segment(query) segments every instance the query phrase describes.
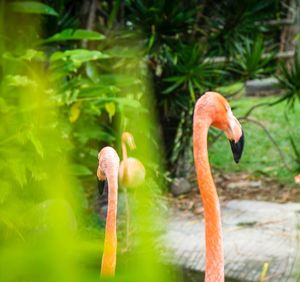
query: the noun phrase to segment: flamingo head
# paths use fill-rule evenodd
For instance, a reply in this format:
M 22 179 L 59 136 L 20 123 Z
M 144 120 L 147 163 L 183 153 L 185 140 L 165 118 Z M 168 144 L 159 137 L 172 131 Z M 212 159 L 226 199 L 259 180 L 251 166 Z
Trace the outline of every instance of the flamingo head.
M 128 145 L 128 146 L 130 150 L 134 150 L 136 147 L 134 140 L 134 139 L 131 133 L 127 132 L 123 132 L 122 135 L 122 142 L 123 142 Z
M 218 93 L 214 92 L 206 92 L 199 100 L 199 101 L 203 107 L 203 112 L 206 116 L 206 118 L 209 118 L 212 126 L 222 130 L 225 134 L 229 141 L 235 162 L 238 163 L 242 155 L 244 146 L 244 134 L 241 126 L 239 122 L 233 114 L 230 105 L 224 97 Z
M 100 163 L 100 159 L 104 158 L 103 157 L 103 150 L 99 152 L 98 156 L 99 164 L 97 170 L 97 184 L 98 190 L 100 195 L 102 195 L 105 190 L 105 188 L 107 185 L 107 183 L 106 176 L 102 167 Z
M 118 156 L 116 152 L 113 148 L 109 147 L 105 147 L 99 152 L 98 156 L 98 160 L 99 162 L 97 170 L 98 186 L 98 188 L 101 195 L 106 188 L 107 190 L 107 179 L 108 175 L 111 175 L 117 177 L 119 168 L 119 163 L 120 161 Z M 103 186 L 103 182 L 104 180 L 104 184 Z

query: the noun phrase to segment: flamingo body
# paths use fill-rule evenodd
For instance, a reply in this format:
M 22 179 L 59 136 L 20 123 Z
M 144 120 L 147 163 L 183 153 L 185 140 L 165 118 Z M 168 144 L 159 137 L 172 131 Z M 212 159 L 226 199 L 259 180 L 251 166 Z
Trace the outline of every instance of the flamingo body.
M 120 164 L 119 175 L 119 180 L 121 184 L 124 188 L 125 196 L 125 206 L 126 222 L 125 245 L 125 251 L 128 251 L 129 247 L 130 227 L 130 209 L 129 202 L 128 189 L 132 188 L 136 188 L 143 184 L 145 180 L 145 176 L 146 174 L 145 169 L 141 161 L 135 158 L 131 157 L 128 158 L 126 144 L 131 151 L 136 148 L 135 144 L 134 139 L 131 133 L 127 132 L 123 132 L 122 137 L 122 153 L 123 159 Z
M 214 92 L 206 92 L 197 102 L 195 107 L 193 123 L 193 138 L 194 156 L 198 183 L 203 204 L 204 209 L 205 229 L 206 252 L 205 257 L 205 282 L 224 282 L 224 256 L 222 230 L 219 200 L 213 180 L 209 163 L 207 147 L 207 138 L 209 127 L 213 126 L 223 130 L 230 142 L 235 161 L 238 162 L 242 153 L 244 141 L 243 136 L 243 132 L 239 123 L 232 113 L 229 105 L 225 98 L 219 94 Z
M 134 188 L 139 186 L 144 182 L 145 178 L 145 169 L 142 163 L 137 159 L 130 157 L 125 160 L 121 161 L 120 165 L 119 174 L 119 178 L 124 186 L 130 188 Z M 128 167 L 128 170 L 125 168 Z
M 122 135 L 122 151 L 123 159 L 120 164 L 119 174 L 119 178 L 120 182 L 124 187 L 129 188 L 134 188 L 139 186 L 144 182 L 146 173 L 145 174 L 145 169 L 142 163 L 142 162 L 135 158 L 131 157 L 128 158 L 127 152 L 126 145 L 128 145 L 129 149 L 132 150 L 136 148 L 135 144 L 134 139 L 131 133 L 125 131 Z

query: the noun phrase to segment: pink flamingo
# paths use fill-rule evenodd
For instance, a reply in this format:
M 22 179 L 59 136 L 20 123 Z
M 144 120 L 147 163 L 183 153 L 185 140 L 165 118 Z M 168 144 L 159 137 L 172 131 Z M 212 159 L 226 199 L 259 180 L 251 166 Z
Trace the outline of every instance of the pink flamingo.
M 119 165 L 120 161 L 118 156 L 116 152 L 113 148 L 109 147 L 104 147 L 98 155 L 99 165 L 98 164 L 97 175 L 98 179 L 102 181 L 107 179 L 108 185 L 108 206 L 106 222 L 105 233 L 104 247 L 102 259 L 101 272 L 101 277 L 113 277 L 115 274 L 116 263 L 117 241 L 117 234 L 116 225 L 117 213 L 118 191 L 118 179 Z
M 120 164 L 119 174 L 119 178 L 122 185 L 127 188 L 134 188 L 141 185 L 144 182 L 145 178 L 145 169 L 142 163 L 138 159 L 130 157 L 128 158 L 127 152 L 126 145 L 128 146 L 130 150 L 134 150 L 136 147 L 132 134 L 128 132 L 123 132 L 122 137 L 122 155 L 123 159 Z
M 205 225 L 206 256 L 205 261 L 205 282 L 224 282 L 224 257 L 222 233 L 220 210 L 219 201 L 218 197 L 211 173 L 208 156 L 207 143 L 207 138 L 209 127 L 213 126 L 223 130 L 228 139 L 229 139 L 235 162 L 239 162 L 243 150 L 244 142 L 243 132 L 240 124 L 234 116 L 228 103 L 224 97 L 217 93 L 213 92 L 207 92 L 198 100 L 195 107 L 193 123 L 193 138 L 194 156 L 198 183 L 202 199 L 204 209 Z

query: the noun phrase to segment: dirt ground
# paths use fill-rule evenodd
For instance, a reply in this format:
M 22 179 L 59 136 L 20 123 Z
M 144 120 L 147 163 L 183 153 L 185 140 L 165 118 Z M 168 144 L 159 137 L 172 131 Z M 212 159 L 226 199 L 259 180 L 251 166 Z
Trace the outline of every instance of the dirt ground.
M 219 197 L 220 202 L 235 199 L 242 199 L 274 202 L 278 203 L 295 202 L 300 201 L 300 186 L 295 184 L 290 186 L 285 185 L 267 177 L 257 177 L 245 173 L 233 174 L 223 174 L 219 172 L 214 172 L 214 179 Z M 194 186 L 191 192 L 187 194 L 177 197 L 173 197 L 170 193 L 169 199 L 179 210 L 192 212 L 197 215 L 203 212 L 201 201 L 199 199 L 200 196 L 195 179 L 193 180 Z

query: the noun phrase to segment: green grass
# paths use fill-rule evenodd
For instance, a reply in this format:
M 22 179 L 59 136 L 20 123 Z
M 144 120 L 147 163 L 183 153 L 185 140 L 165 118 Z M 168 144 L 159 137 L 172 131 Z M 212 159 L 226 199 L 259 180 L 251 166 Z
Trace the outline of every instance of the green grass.
M 289 138 L 291 133 L 297 145 L 298 143 L 300 148 L 300 104 L 296 103 L 294 111 L 288 110 L 285 103 L 281 103 L 273 106 L 265 106 L 255 109 L 250 116 L 253 119 L 255 119 L 262 123 L 268 130 L 279 146 L 284 155 L 286 162 L 293 170 L 288 170 L 284 165 L 277 150 L 263 130 L 258 126 L 248 122 L 242 124 L 245 135 L 245 144 L 244 153 L 240 163 L 236 165 L 233 160 L 230 148 L 228 142 L 225 137 L 220 139 L 210 147 L 210 160 L 212 165 L 217 168 L 221 169 L 225 172 L 232 172 L 245 171 L 254 174 L 267 174 L 273 178 L 285 183 L 293 183 L 293 179 L 296 172 L 297 165 L 295 161 L 295 156 Z M 267 97 L 263 98 L 249 97 L 243 97 L 230 102 L 231 106 L 236 117 L 242 117 L 253 105 L 265 102 L 274 102 L 278 97 Z M 289 117 L 287 122 L 286 115 Z

